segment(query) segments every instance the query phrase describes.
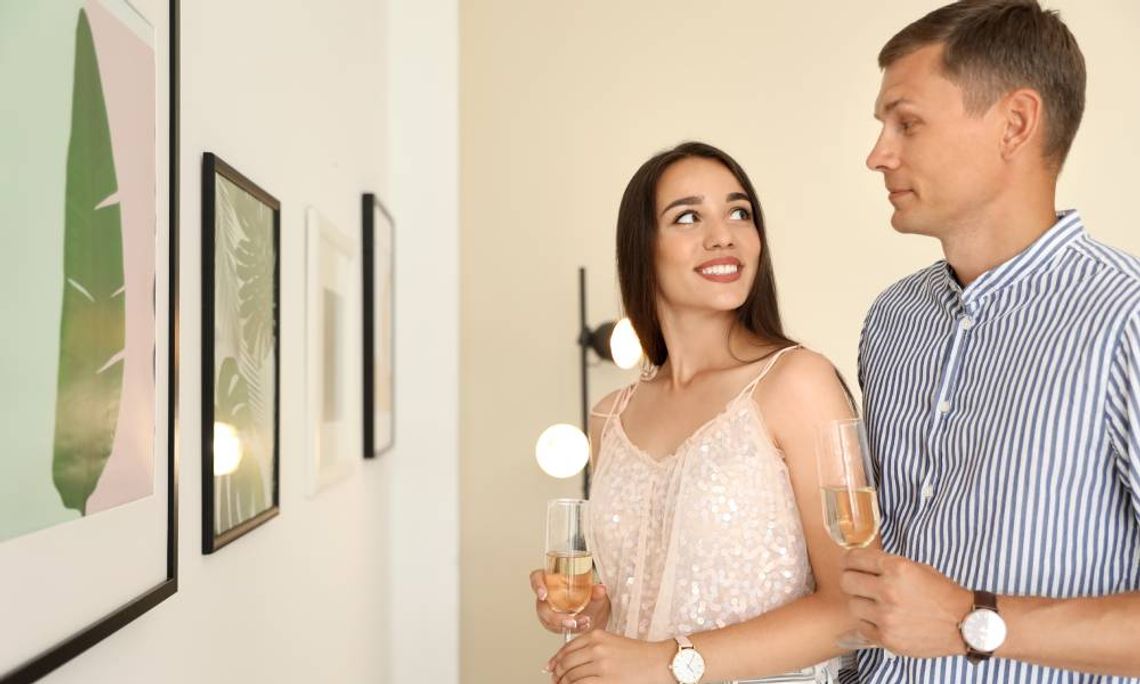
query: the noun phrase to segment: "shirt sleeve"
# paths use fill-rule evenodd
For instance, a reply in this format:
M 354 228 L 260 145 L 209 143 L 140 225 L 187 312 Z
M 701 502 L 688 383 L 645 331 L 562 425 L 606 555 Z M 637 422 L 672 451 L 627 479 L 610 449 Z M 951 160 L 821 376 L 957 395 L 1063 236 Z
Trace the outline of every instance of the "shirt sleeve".
M 868 344 L 868 338 L 872 331 L 872 327 L 874 324 L 874 318 L 880 299 L 875 300 L 865 317 L 859 338 L 857 360 L 857 379 L 861 392 L 866 392 L 866 382 L 865 384 Z
M 1133 313 L 1123 331 L 1117 345 L 1110 369 L 1107 403 L 1107 419 L 1109 438 L 1117 459 L 1117 470 L 1121 480 L 1130 495 L 1133 511 L 1140 522 L 1140 311 Z

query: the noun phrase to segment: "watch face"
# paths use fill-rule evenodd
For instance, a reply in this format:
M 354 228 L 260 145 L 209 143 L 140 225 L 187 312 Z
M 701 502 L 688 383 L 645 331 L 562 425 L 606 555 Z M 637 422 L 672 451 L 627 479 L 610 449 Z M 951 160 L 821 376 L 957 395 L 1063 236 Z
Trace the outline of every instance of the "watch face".
M 673 658 L 672 669 L 675 677 L 680 684 L 696 684 L 704 674 L 705 666 L 702 656 L 695 650 L 691 648 L 683 648 Z
M 978 609 L 969 614 L 962 624 L 962 635 L 968 646 L 977 651 L 988 653 L 992 653 L 1004 643 L 1006 636 L 1006 626 L 1003 619 L 996 612 L 986 609 Z

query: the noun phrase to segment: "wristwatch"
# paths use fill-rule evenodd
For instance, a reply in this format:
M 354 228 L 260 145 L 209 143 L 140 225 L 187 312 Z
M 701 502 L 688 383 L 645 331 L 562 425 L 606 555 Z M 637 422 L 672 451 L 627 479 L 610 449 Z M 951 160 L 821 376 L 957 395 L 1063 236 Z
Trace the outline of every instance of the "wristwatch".
M 972 665 L 989 659 L 993 654 L 1005 641 L 1007 634 L 1006 624 L 998 612 L 996 595 L 990 592 L 975 590 L 972 609 L 959 626 L 962 637 L 967 647 L 967 659 Z
M 705 673 L 705 664 L 703 658 L 686 636 L 681 635 L 674 638 L 678 645 L 678 649 L 669 667 L 675 680 L 679 684 L 698 684 Z

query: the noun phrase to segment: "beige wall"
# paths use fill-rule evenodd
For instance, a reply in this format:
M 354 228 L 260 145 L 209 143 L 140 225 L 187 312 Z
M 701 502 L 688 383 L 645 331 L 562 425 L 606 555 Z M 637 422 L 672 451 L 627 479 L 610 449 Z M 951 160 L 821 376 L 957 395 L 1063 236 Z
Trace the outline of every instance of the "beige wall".
M 533 461 L 533 441 L 548 423 L 578 421 L 576 266 L 589 267 L 591 321 L 599 322 L 618 313 L 613 257 L 613 229 L 619 197 L 631 173 L 649 154 L 684 139 L 697 137 L 726 148 L 749 171 L 765 208 L 786 326 L 794 336 L 828 355 L 854 381 L 856 344 L 863 313 L 883 286 L 939 257 L 935 242 L 893 234 L 882 180 L 862 165 L 878 130 L 870 114 L 880 78 L 874 56 L 887 37 L 940 2 L 855 3 L 838 0 L 745 0 L 700 4 L 679 0 L 536 2 L 530 0 L 481 0 L 461 6 L 461 512 L 462 682 L 533 682 L 559 640 L 536 625 L 525 575 L 540 562 L 545 499 L 576 494 L 579 481 L 557 482 L 541 474 Z M 1088 112 L 1061 185 L 1060 206 L 1079 205 L 1093 235 L 1140 254 L 1140 235 L 1131 211 L 1140 157 L 1140 90 L 1134 73 L 1140 64 L 1140 4 L 1125 0 L 1051 2 L 1061 11 L 1083 46 L 1090 71 Z M 591 371 L 595 399 L 630 378 L 609 367 Z

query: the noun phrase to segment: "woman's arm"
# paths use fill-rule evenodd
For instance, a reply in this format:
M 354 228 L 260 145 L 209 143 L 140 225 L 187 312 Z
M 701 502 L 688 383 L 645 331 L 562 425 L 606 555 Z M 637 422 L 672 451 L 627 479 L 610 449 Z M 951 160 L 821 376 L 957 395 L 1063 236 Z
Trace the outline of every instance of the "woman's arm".
M 824 524 L 815 452 L 820 430 L 828 421 L 853 417 L 853 410 L 832 364 L 823 356 L 807 350 L 796 350 L 782 358 L 758 387 L 754 399 L 777 445 L 783 453 L 797 502 L 816 585 L 815 593 L 749 621 L 722 629 L 695 635 L 690 638 L 706 660 L 708 681 L 776 674 L 827 660 L 845 652 L 835 645 L 841 636 L 859 624 L 846 608 L 846 595 L 839 589 L 843 549 L 830 538 Z
M 576 616 L 570 617 L 554 612 L 547 601 L 548 591 L 544 581 L 545 575 L 543 569 L 536 569 L 529 574 L 530 585 L 535 594 L 535 610 L 540 623 L 549 631 L 560 632 L 565 628 L 574 633 L 579 633 L 607 626 L 610 614 L 610 603 L 608 593 L 604 585 L 598 584 L 593 587 L 589 604 Z M 591 448 L 590 462 L 592 469 L 596 469 L 598 452 L 600 445 L 602 432 L 606 418 L 612 411 L 621 391 L 615 391 L 604 398 L 594 407 L 589 419 L 589 437 Z

